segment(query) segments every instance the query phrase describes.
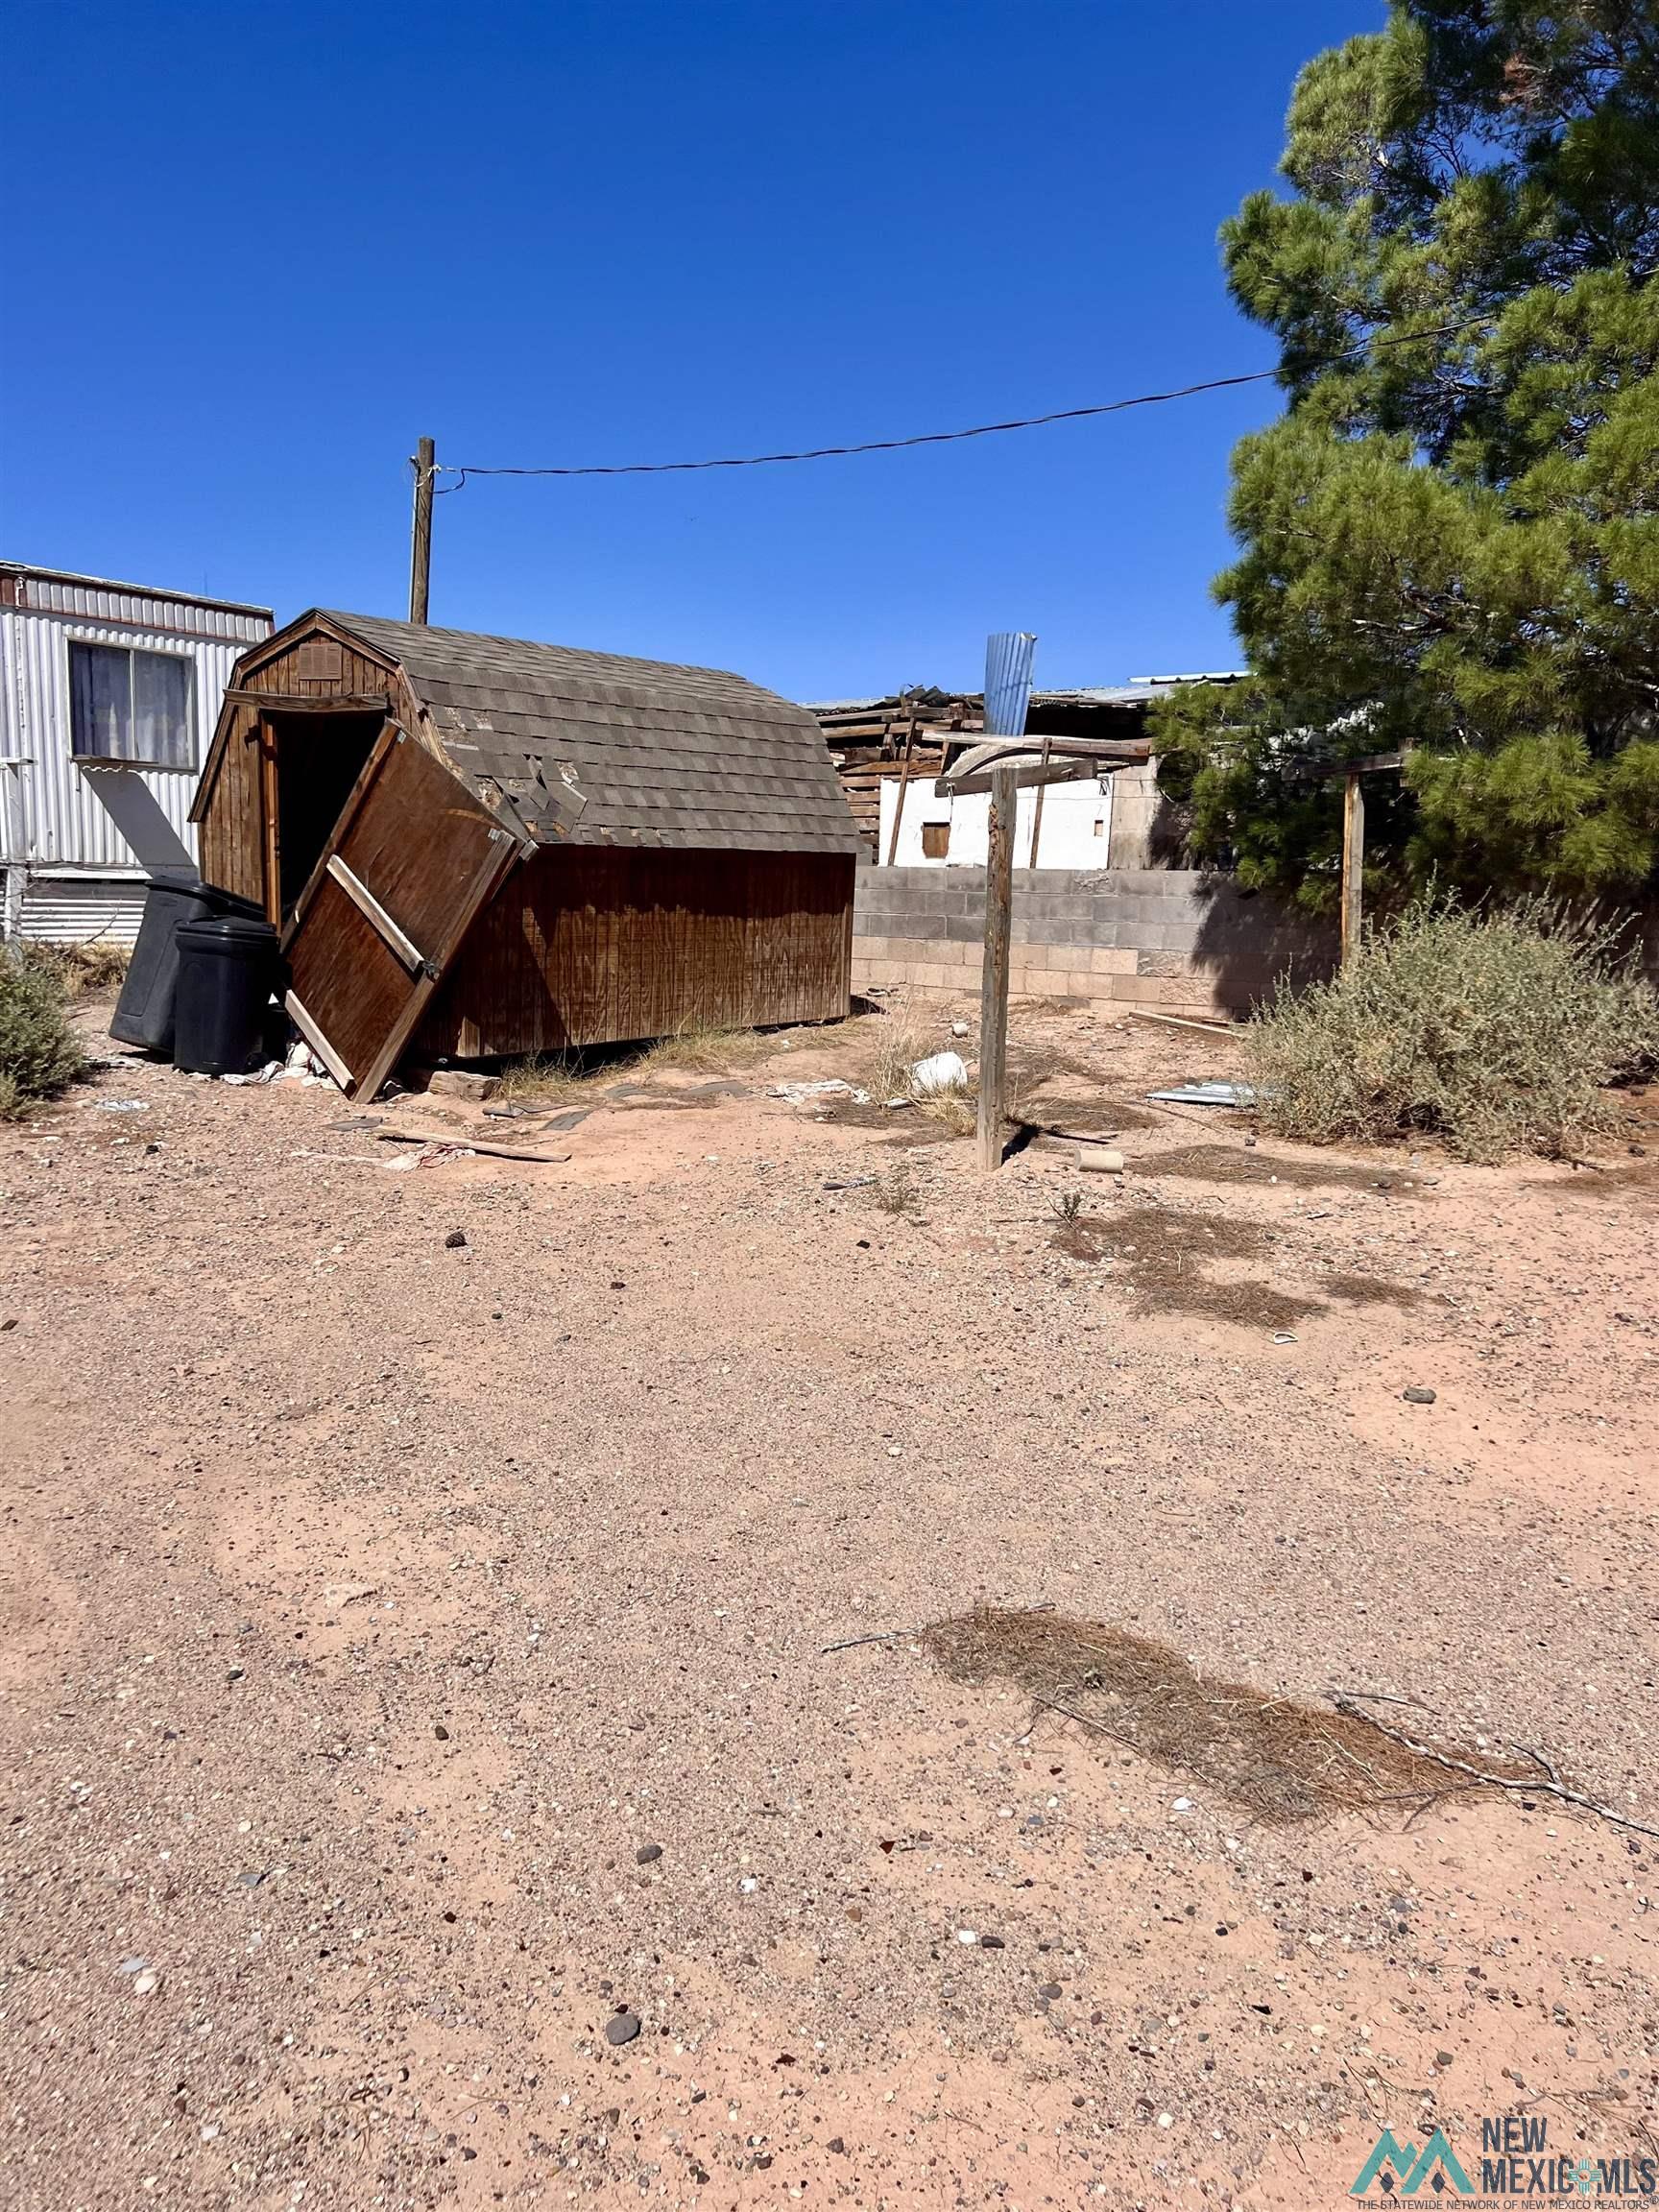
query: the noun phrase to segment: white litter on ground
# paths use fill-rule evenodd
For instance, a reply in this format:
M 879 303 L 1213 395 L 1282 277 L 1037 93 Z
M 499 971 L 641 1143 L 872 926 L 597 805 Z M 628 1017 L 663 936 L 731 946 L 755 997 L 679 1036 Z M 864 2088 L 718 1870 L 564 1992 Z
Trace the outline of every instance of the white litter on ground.
M 962 1055 L 946 1049 L 918 1062 L 911 1067 L 910 1075 L 914 1091 L 924 1096 L 967 1089 L 968 1070 Z
M 779 1084 L 770 1089 L 767 1095 L 781 1098 L 795 1105 L 828 1095 L 843 1095 L 859 1104 L 869 1103 L 869 1093 L 837 1078 L 806 1082 Z
M 1227 1081 L 1207 1081 L 1156 1091 L 1148 1094 L 1151 1100 L 1207 1106 L 1248 1108 L 1255 1103 L 1257 1094 L 1252 1086 Z

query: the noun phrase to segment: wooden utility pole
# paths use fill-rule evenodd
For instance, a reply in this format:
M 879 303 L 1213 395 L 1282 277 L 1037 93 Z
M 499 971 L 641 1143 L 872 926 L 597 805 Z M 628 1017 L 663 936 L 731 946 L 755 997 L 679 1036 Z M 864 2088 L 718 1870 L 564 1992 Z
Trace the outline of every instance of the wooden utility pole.
M 980 1170 L 993 1172 L 1001 1165 L 1003 1150 L 1013 863 L 1018 797 L 1017 769 L 1011 760 L 993 769 L 989 830 L 980 1031 L 977 1152 Z
M 1364 801 L 1361 775 L 1358 767 L 1351 767 L 1345 776 L 1341 874 L 1340 958 L 1344 967 L 1358 952 L 1361 944 L 1364 845 Z
M 435 443 L 429 436 L 421 438 L 414 462 L 415 475 L 409 618 L 411 623 L 425 626 L 428 621 Z

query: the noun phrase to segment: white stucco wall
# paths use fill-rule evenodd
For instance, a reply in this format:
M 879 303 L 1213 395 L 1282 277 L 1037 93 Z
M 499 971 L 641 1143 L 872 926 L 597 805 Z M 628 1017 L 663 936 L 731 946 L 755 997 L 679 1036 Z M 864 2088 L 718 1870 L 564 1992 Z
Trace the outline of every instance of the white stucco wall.
M 989 793 L 956 798 L 940 794 L 933 780 L 913 779 L 905 789 L 896 866 L 984 866 L 988 856 Z M 1084 869 L 1105 867 L 1111 839 L 1112 778 L 1046 787 L 1037 862 L 1039 869 Z M 1023 789 L 1019 793 L 1014 866 L 1028 868 L 1037 792 Z M 890 776 L 880 785 L 879 861 L 886 864 L 899 800 L 899 778 Z M 948 851 L 943 858 L 925 854 L 923 830 L 927 824 L 948 826 Z

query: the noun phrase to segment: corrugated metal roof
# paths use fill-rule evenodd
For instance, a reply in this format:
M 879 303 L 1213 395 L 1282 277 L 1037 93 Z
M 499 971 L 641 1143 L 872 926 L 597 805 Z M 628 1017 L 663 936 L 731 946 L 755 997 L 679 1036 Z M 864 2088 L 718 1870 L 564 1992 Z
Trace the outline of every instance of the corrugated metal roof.
M 255 641 L 270 633 L 273 623 L 272 609 L 193 593 L 52 569 L 30 564 L 0 560 L 0 603 L 36 612 L 80 615 L 153 628 L 165 627 L 203 636 Z
M 807 710 L 732 673 L 323 610 L 327 619 L 400 667 L 456 770 L 493 805 L 499 794 L 541 843 L 856 854 L 858 835 L 819 728 Z
M 1030 694 L 1030 706 L 1069 704 L 1137 707 L 1168 694 L 1176 686 L 1201 683 L 1227 683 L 1240 681 L 1245 672 L 1236 670 L 1139 678 L 1122 685 L 1066 687 L 1034 687 Z M 805 709 L 816 715 L 863 711 L 872 713 L 882 709 L 898 709 L 903 704 L 901 694 L 890 694 L 865 698 L 808 702 Z M 966 692 L 941 693 L 973 704 L 981 695 Z

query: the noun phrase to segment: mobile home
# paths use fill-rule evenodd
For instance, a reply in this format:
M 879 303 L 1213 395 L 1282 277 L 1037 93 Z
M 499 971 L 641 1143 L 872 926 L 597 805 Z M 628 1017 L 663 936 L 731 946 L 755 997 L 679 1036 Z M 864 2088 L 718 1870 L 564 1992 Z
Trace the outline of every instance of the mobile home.
M 53 942 L 131 944 L 137 930 L 150 874 L 195 866 L 196 837 L 188 810 L 235 658 L 273 631 L 271 610 L 0 561 L 0 934 Z

